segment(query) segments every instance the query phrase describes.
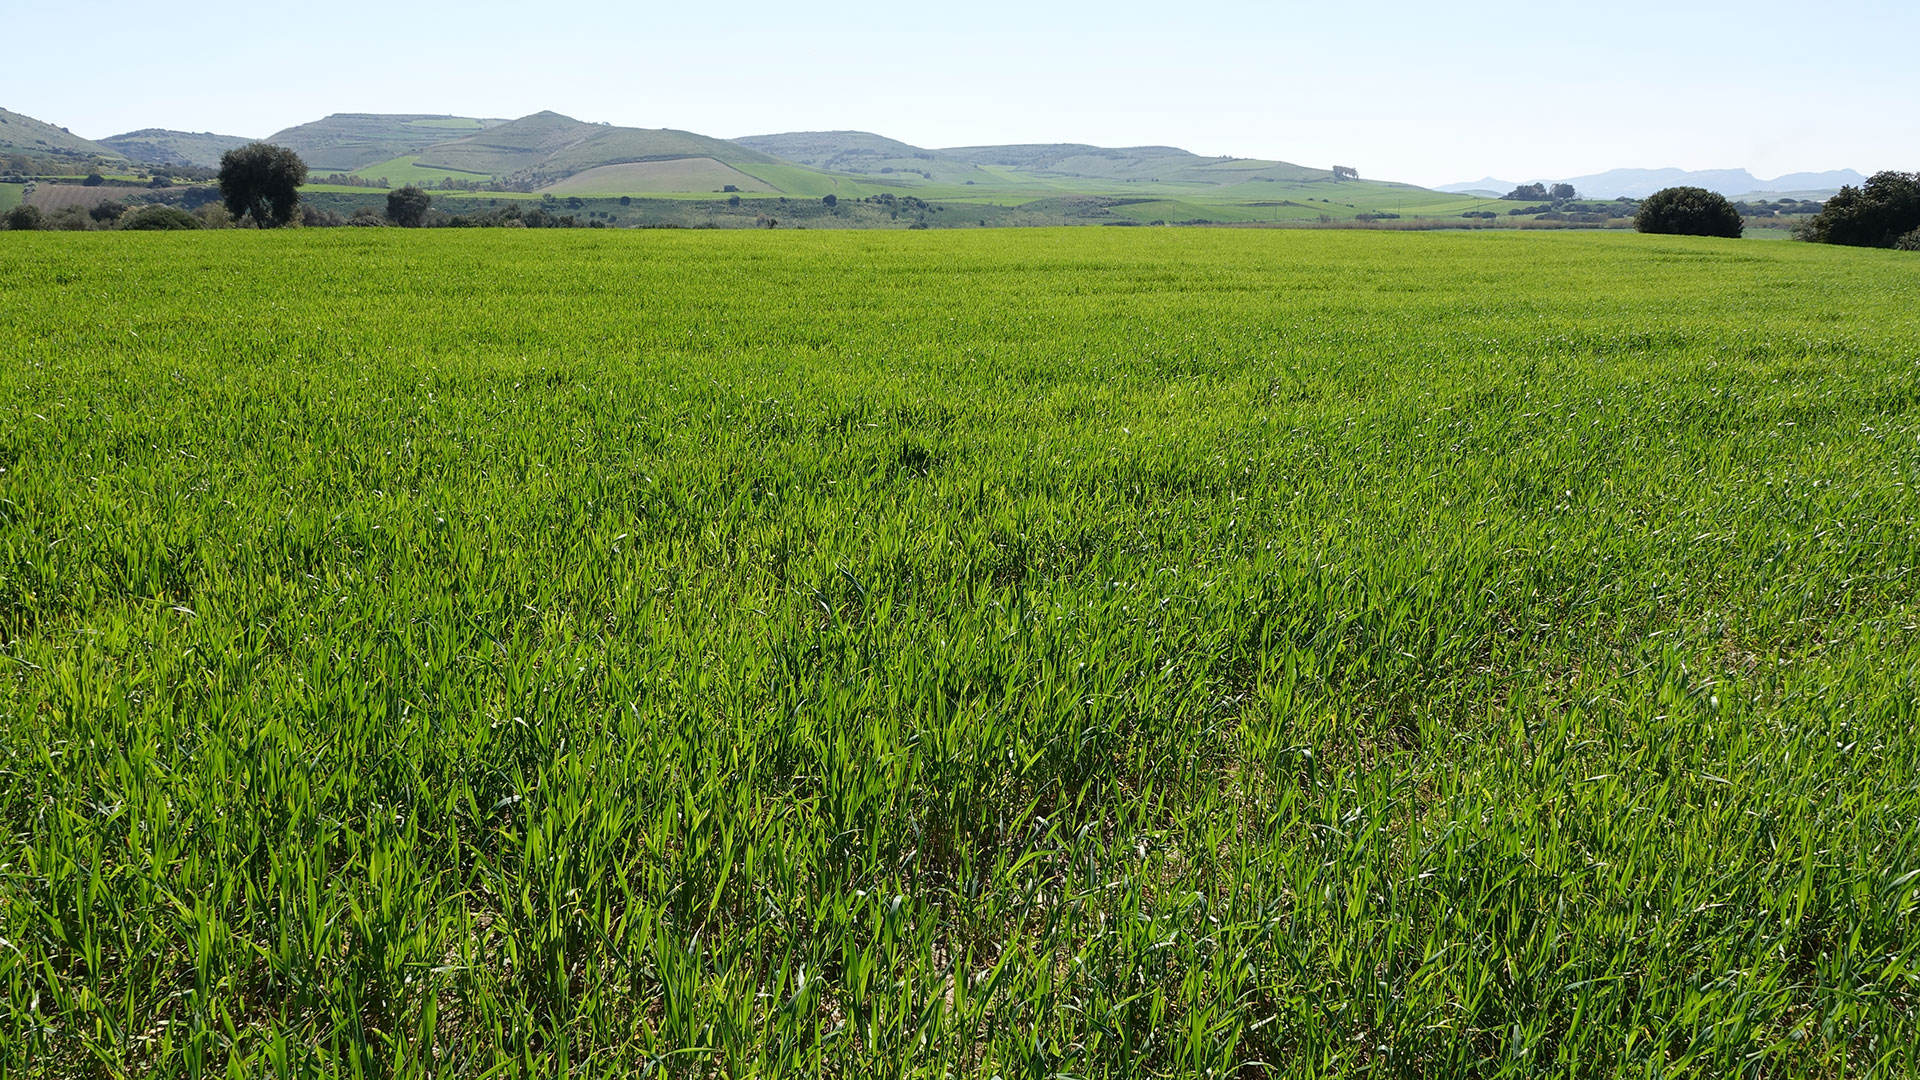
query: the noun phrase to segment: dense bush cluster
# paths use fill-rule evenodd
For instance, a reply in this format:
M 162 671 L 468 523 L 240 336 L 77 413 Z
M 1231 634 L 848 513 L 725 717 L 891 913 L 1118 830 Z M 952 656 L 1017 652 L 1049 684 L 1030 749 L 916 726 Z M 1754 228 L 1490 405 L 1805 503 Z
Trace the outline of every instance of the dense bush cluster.
M 141 208 L 127 216 L 119 227 L 128 230 L 165 231 L 189 230 L 202 228 L 202 222 L 193 215 L 176 207 L 161 205 L 150 205 Z
M 1661 190 L 1644 201 L 1635 217 L 1635 230 L 1644 233 L 1739 238 L 1745 226 L 1738 211 L 1723 195 L 1699 187 L 1677 186 Z
M 1920 243 L 1915 236 L 1920 230 L 1920 173 L 1881 171 L 1867 179 L 1862 187 L 1845 186 L 1826 202 L 1820 214 L 1802 226 L 1798 234 L 1802 239 L 1833 244 L 1915 250 Z

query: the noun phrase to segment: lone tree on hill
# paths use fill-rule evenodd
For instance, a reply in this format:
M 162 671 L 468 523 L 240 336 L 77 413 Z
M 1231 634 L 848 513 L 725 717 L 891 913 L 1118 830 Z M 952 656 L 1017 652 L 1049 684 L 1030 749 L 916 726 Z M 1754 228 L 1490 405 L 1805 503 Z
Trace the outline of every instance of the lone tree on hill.
M 1562 200 L 1571 200 L 1577 198 L 1577 192 L 1574 186 L 1568 183 L 1555 183 L 1550 188 L 1548 194 L 1550 198 L 1557 201 Z
M 411 184 L 390 192 L 387 197 L 386 217 L 401 227 L 417 228 L 423 224 L 432 198 L 423 190 Z
M 1739 212 L 1724 196 L 1698 187 L 1678 186 L 1659 190 L 1644 201 L 1635 218 L 1635 229 L 1641 233 L 1739 238 L 1744 228 Z
M 1886 247 L 1903 247 L 1903 242 L 1920 245 L 1920 237 L 1913 236 L 1920 228 L 1920 173 L 1881 171 L 1867 179 L 1862 187 L 1845 186 L 1826 201 L 1821 211 L 1803 226 L 1797 235 L 1812 241 L 1853 246 Z
M 249 215 L 261 229 L 288 225 L 298 203 L 298 189 L 307 179 L 307 166 L 293 150 L 278 146 L 256 142 L 224 152 L 218 174 L 218 182 L 225 206 L 236 222 Z

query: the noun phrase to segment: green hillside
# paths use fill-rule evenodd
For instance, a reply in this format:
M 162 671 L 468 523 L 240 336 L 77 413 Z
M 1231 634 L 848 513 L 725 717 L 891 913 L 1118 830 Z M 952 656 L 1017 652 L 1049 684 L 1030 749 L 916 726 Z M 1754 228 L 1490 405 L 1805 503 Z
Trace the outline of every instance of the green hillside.
M 686 192 L 721 192 L 730 184 L 737 193 L 778 193 L 781 189 L 712 158 L 689 158 L 656 161 L 634 162 L 597 166 L 543 187 L 541 191 L 564 195 L 580 194 Z
M 674 200 L 724 194 L 743 198 L 875 200 L 888 223 L 933 227 L 992 221 L 1039 225 L 1080 222 L 1269 224 L 1451 218 L 1511 209 L 1474 196 L 1449 195 L 1382 181 L 1335 180 L 1332 171 L 1272 160 L 1201 156 L 1173 146 L 1102 147 L 1075 143 L 1015 144 L 932 150 L 864 131 L 791 132 L 724 140 L 673 128 L 646 129 L 587 122 L 545 110 L 516 120 L 495 122 L 446 117 L 340 114 L 272 137 L 300 151 L 317 177 L 344 170 L 377 187 L 416 184 L 450 197 L 457 191 L 563 196 L 575 201 L 625 197 Z M 715 212 L 706 207 L 672 211 L 669 205 L 650 210 L 648 220 L 706 220 Z M 345 187 L 327 193 L 353 202 L 356 189 Z M 832 226 L 853 220 L 844 213 L 817 224 Z M 797 223 L 802 216 L 790 207 L 777 215 Z
M 493 127 L 480 133 L 422 148 L 415 162 L 417 168 L 430 171 L 436 169 L 497 176 L 526 176 L 554 182 L 602 166 L 687 159 L 710 159 L 725 165 L 776 164 L 776 158 L 720 139 L 672 129 L 641 129 L 583 122 L 547 110 Z
M 895 177 L 947 183 L 983 183 L 993 178 L 974 163 L 868 132 L 854 131 L 830 131 L 751 136 L 734 140 L 738 144 L 803 166 L 843 173 Z
M 938 151 L 941 155 L 983 166 L 996 166 L 1041 176 L 1062 176 L 1131 181 L 1218 184 L 1236 183 L 1251 179 L 1286 181 L 1332 180 L 1332 170 L 1310 168 L 1284 162 L 1222 157 L 1203 157 L 1179 148 L 1164 146 L 1110 148 L 1079 144 L 1018 144 L 1014 145 L 962 147 Z
M 75 135 L 65 129 L 31 117 L 0 108 L 0 154 L 11 156 L 22 154 L 38 158 L 85 163 L 96 161 L 123 161 L 123 155 L 102 145 Z
M 247 144 L 255 140 L 237 136 L 149 128 L 121 134 L 98 140 L 99 144 L 134 161 L 149 164 L 218 167 L 221 156 L 227 151 Z
M 1104 193 L 1127 197 L 1215 192 L 1248 184 L 1327 184 L 1334 180 L 1331 171 L 1284 162 L 1226 157 L 1205 157 L 1171 146 L 1101 147 L 1085 144 L 1019 144 L 931 150 L 868 132 L 828 131 L 749 136 L 735 142 L 803 166 L 859 177 L 867 185 L 886 185 L 881 190 L 904 188 L 931 196 L 995 202 Z M 1275 191 L 1248 189 L 1246 197 L 1266 199 L 1277 197 Z
M 500 120 L 429 114 L 366 114 L 342 113 L 276 132 L 264 141 L 294 149 L 315 173 L 349 173 L 373 164 L 416 153 L 432 145 L 506 123 Z

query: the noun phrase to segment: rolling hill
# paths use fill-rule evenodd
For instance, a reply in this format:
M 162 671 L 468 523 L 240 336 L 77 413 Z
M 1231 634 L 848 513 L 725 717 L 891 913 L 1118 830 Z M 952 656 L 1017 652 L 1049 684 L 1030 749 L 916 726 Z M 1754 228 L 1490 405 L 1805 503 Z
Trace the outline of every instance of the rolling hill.
M 555 182 L 598 168 L 640 163 L 706 159 L 727 167 L 749 164 L 777 164 L 775 157 L 724 140 L 673 129 L 645 129 L 586 123 L 548 110 L 492 127 L 473 135 L 431 145 L 418 150 L 414 164 L 423 169 L 441 169 L 495 176 L 529 176 Z
M 431 114 L 371 114 L 343 113 L 275 132 L 264 141 L 294 149 L 314 173 L 350 173 L 367 166 L 412 154 L 435 144 L 471 135 L 507 121 Z
M 923 180 L 960 184 L 985 182 L 995 177 L 972 162 L 938 151 L 928 150 L 869 132 L 855 131 L 829 131 L 825 132 L 797 132 L 739 138 L 735 143 L 803 166 L 828 171 L 869 176 L 919 175 Z
M 865 131 L 828 131 L 749 136 L 734 142 L 810 167 L 869 176 L 916 176 L 933 183 L 991 184 L 1071 178 L 1131 183 L 1154 182 L 1212 187 L 1255 181 L 1307 182 L 1332 180 L 1331 170 L 1309 168 L 1285 162 L 1202 156 L 1171 146 L 1102 147 L 1085 144 L 1018 144 L 926 149 Z
M 1113 180 L 1213 184 L 1237 183 L 1255 179 L 1295 182 L 1333 179 L 1331 169 L 1315 169 L 1284 162 L 1222 157 L 1203 157 L 1173 146 L 1110 148 L 1079 144 L 1015 144 L 950 148 L 938 152 L 976 164 L 1002 167 L 1035 174 Z
M 123 155 L 100 144 L 75 135 L 65 129 L 35 118 L 0 108 L 0 154 L 24 154 L 35 157 L 56 159 L 78 163 L 125 161 Z
M 228 150 L 246 145 L 254 140 L 245 137 L 150 128 L 112 136 L 98 140 L 99 144 L 134 161 L 148 164 L 217 167 L 223 154 Z
M 568 208 L 613 221 L 615 212 L 651 223 L 715 223 L 731 214 L 753 222 L 758 200 L 777 200 L 780 219 L 843 227 L 1017 224 L 1306 223 L 1485 216 L 1488 200 L 1375 180 L 1335 179 L 1332 171 L 1273 160 L 1202 156 L 1174 146 L 1103 147 L 1076 143 L 1015 144 L 929 149 L 861 130 L 792 132 L 725 140 L 679 129 L 614 126 L 543 111 L 509 121 L 435 114 L 338 113 L 276 132 L 264 140 L 292 148 L 309 164 L 308 198 L 326 200 L 330 212 L 347 213 L 380 198 L 379 189 L 414 183 L 430 189 L 449 213 L 476 199 L 497 210 L 503 198 L 565 197 Z M 151 128 L 111 137 L 111 148 L 15 114 L 2 114 L 13 133 L 46 157 L 49 147 L 93 160 L 129 163 L 119 152 L 157 163 L 217 163 L 219 154 L 245 138 Z
M 578 198 L 658 195 L 683 197 L 714 194 L 815 199 L 830 195 L 843 199 L 914 197 L 979 207 L 1022 208 L 1034 222 L 1104 218 L 1123 223 L 1170 221 L 1256 222 L 1338 220 L 1364 214 L 1393 217 L 1403 212 L 1454 215 L 1483 206 L 1484 199 L 1438 194 L 1403 184 L 1335 179 L 1333 171 L 1268 160 L 1201 156 L 1172 146 L 1103 147 L 1074 143 L 978 146 L 935 151 L 865 131 L 790 132 L 724 140 L 675 129 L 646 129 L 587 123 L 549 110 L 362 165 L 354 173 L 361 180 L 435 187 L 444 179 L 468 191 L 475 181 L 488 188 Z

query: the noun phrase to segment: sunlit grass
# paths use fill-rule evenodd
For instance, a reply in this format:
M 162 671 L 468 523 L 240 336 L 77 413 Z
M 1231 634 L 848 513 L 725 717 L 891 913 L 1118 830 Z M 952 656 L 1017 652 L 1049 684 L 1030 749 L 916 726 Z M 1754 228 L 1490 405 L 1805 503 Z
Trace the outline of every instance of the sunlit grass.
M 1912 1075 L 1916 1061 L 1920 500 L 1920 261 L 1894 253 L 1618 235 L 1474 235 L 1102 230 L 972 233 L 420 233 L 341 231 L 6 236 L 0 258 L 0 1073 L 15 1075 L 829 1074 L 834 1075 Z

